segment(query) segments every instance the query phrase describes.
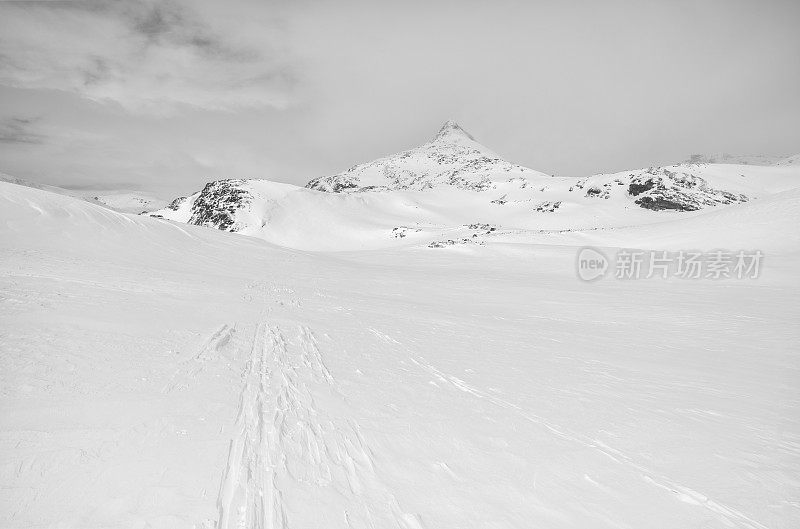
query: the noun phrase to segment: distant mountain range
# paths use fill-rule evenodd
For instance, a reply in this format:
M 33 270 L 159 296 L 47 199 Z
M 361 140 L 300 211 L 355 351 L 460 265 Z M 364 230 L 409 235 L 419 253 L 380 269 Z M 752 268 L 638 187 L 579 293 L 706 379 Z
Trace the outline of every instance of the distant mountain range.
M 190 196 L 177 198 L 164 208 L 147 214 L 156 217 L 259 237 L 278 244 L 305 249 L 356 249 L 408 244 L 435 246 L 479 243 L 500 237 L 525 238 L 526 234 L 608 228 L 645 224 L 672 219 L 676 214 L 689 215 L 710 208 L 741 203 L 800 185 L 798 167 L 787 161 L 767 166 L 694 162 L 578 178 L 553 176 L 504 160 L 454 122 L 448 120 L 431 140 L 421 146 L 352 167 L 342 173 L 313 179 L 304 187 L 258 179 L 227 179 L 214 181 Z
M 500 241 L 527 241 L 545 234 L 640 226 L 700 214 L 706 210 L 746 202 L 800 186 L 800 155 L 781 158 L 762 156 L 695 155 L 688 161 L 670 166 L 645 168 L 579 178 L 553 176 L 504 160 L 453 121 L 447 121 L 431 140 L 415 148 L 357 165 L 341 173 L 312 179 L 304 187 L 261 179 L 225 179 L 212 181 L 191 195 L 174 199 L 164 208 L 164 202 L 142 193 L 76 191 L 38 184 L 0 173 L 0 180 L 80 198 L 107 208 L 258 237 L 283 246 L 312 250 L 344 250 L 406 245 L 439 247 Z
M 729 164 L 752 165 L 768 166 L 775 165 L 788 165 L 795 164 L 800 162 L 800 155 L 786 156 L 754 155 L 747 155 L 722 153 L 716 154 L 693 154 L 682 163 L 706 163 Z
M 146 193 L 132 191 L 84 190 L 74 190 L 46 184 L 41 184 L 6 174 L 0 172 L 0 181 L 2 181 L 73 197 L 88 201 L 116 211 L 128 213 L 144 213 L 164 206 L 166 202 Z

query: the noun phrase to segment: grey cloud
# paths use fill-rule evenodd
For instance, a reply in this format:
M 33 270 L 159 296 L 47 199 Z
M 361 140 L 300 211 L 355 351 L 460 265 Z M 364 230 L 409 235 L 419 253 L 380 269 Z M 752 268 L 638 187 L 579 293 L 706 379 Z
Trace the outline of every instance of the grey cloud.
M 45 136 L 36 131 L 36 125 L 39 120 L 38 118 L 8 117 L 0 120 L 0 143 L 9 144 L 40 144 L 44 142 Z
M 89 57 L 88 60 L 89 64 L 85 67 L 80 69 L 82 75 L 84 80 L 84 86 L 100 84 L 106 80 L 107 80 L 110 73 L 110 68 L 106 59 L 96 56 L 94 57 Z
M 284 108 L 289 104 L 296 77 L 288 60 L 274 49 L 272 36 L 263 31 L 240 36 L 232 25 L 213 28 L 191 4 L 139 0 L 105 1 L 86 0 L 65 2 L 22 2 L 0 3 L 0 84 L 22 88 L 41 88 L 71 91 L 89 99 L 115 102 L 132 111 L 164 110 L 179 105 L 221 110 L 249 107 Z
M 117 13 L 124 18 L 132 31 L 144 37 L 148 45 L 171 45 L 192 48 L 209 57 L 219 57 L 228 60 L 243 60 L 259 57 L 254 49 L 237 49 L 226 43 L 222 37 L 216 34 L 193 13 L 182 6 L 173 2 L 152 3 L 142 2 L 125 3 L 125 8 Z
M 175 29 L 185 25 L 186 21 L 185 17 L 180 9 L 174 4 L 155 4 L 146 8 L 145 12 L 134 16 L 133 25 L 134 29 L 150 39 L 155 41 L 166 36 Z

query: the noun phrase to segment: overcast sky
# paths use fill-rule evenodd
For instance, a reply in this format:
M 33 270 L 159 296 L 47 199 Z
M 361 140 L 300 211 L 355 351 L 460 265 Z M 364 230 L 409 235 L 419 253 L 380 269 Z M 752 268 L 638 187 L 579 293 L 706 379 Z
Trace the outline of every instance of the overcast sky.
M 427 141 L 447 118 L 455 119 L 478 140 L 507 159 L 551 174 L 584 175 L 680 161 L 692 153 L 795 154 L 800 150 L 800 0 L 631 1 L 340 1 L 336 2 L 215 0 L 45 1 L 0 2 L 0 171 L 35 181 L 78 188 L 143 189 L 166 197 L 191 192 L 209 180 L 233 177 L 257 177 L 299 184 Z

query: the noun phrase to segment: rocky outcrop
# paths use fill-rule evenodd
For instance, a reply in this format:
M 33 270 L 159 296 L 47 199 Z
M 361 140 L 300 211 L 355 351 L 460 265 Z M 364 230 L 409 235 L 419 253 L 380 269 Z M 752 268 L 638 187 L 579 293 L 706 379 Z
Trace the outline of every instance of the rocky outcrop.
M 171 202 L 165 207 L 173 211 L 178 211 L 182 205 L 186 202 L 188 197 L 178 197 Z
M 664 168 L 651 168 L 641 175 L 632 178 L 628 187 L 628 194 L 637 198 L 634 202 L 644 209 L 657 210 L 695 211 L 704 207 L 743 202 L 748 200 L 747 196 L 712 188 L 704 179 L 685 172 L 674 172 Z
M 550 213 L 554 212 L 561 206 L 562 202 L 560 201 L 547 201 L 539 203 L 535 206 L 534 210 L 537 212 L 543 212 Z
M 236 211 L 250 203 L 252 197 L 242 186 L 244 180 L 230 179 L 211 182 L 206 185 L 192 205 L 189 224 L 212 227 L 220 230 L 233 232 L 237 231 L 235 215 Z

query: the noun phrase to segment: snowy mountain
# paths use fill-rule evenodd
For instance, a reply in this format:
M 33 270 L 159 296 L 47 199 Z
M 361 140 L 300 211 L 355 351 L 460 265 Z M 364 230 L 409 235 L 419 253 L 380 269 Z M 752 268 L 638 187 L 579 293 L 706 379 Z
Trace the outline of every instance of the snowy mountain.
M 0 182 L 4 182 L 46 191 L 53 193 L 82 198 L 80 193 L 60 187 L 40 183 L 17 177 L 4 173 L 0 173 Z
M 705 209 L 743 203 L 800 185 L 800 170 L 795 166 L 765 166 L 718 164 L 680 164 L 578 178 L 552 176 L 505 161 L 479 143 L 455 122 L 447 121 L 432 140 L 416 148 L 356 166 L 340 174 L 311 180 L 305 188 L 263 180 L 222 180 L 211 182 L 197 193 L 176 199 L 166 207 L 148 214 L 155 217 L 254 236 L 288 247 L 312 250 L 359 249 L 412 244 L 437 247 L 459 243 L 480 243 L 510 232 L 523 239 L 542 232 L 612 228 L 671 220 L 675 214 L 694 214 Z
M 767 166 L 779 164 L 786 157 L 782 156 L 760 154 L 754 155 L 723 153 L 715 153 L 711 154 L 694 154 L 682 163 L 713 163 L 724 164 L 747 165 L 756 165 Z
M 312 180 L 305 186 L 311 189 L 330 192 L 355 192 L 389 190 L 424 190 L 447 184 L 465 190 L 484 191 L 495 189 L 498 184 L 513 178 L 547 178 L 545 174 L 502 160 L 494 153 L 479 143 L 454 121 L 447 121 L 431 141 L 419 147 L 353 167 L 342 173 Z
M 775 165 L 800 165 L 800 154 L 797 154 L 784 158 L 776 162 Z
M 85 196 L 100 204 L 120 212 L 133 213 L 140 213 L 164 207 L 166 202 L 148 194 L 135 191 L 118 191 L 111 193 L 107 192 L 99 194 L 89 194 Z
M 46 184 L 42 184 L 3 173 L 0 173 L 0 181 L 33 188 L 82 199 L 116 211 L 128 213 L 141 213 L 163 207 L 166 202 L 149 194 L 135 191 L 118 191 L 112 192 L 104 191 L 100 192 L 91 190 L 74 190 Z

